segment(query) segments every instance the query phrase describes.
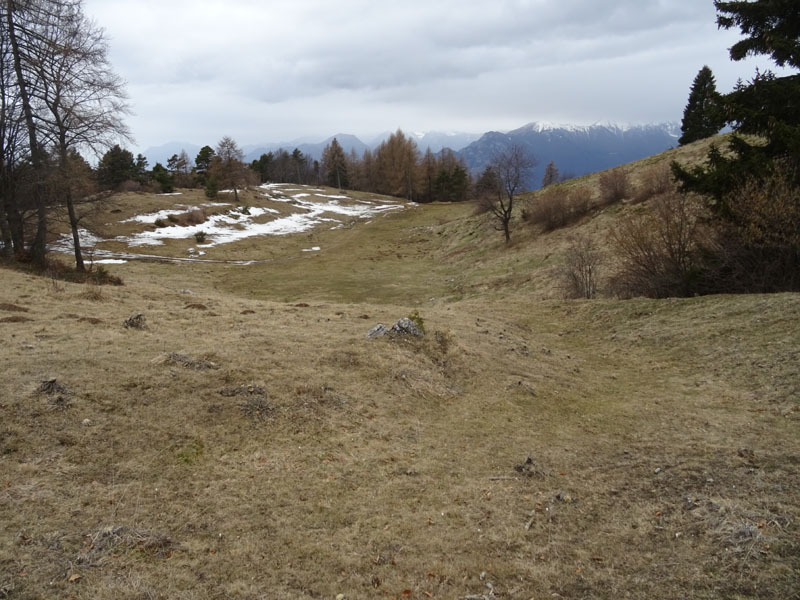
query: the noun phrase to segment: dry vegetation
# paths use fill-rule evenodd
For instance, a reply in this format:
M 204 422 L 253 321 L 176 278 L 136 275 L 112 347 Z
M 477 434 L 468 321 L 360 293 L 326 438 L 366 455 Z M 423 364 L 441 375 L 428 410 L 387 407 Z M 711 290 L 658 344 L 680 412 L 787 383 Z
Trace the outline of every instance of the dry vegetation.
M 247 241 L 215 249 L 218 258 L 272 256 L 274 261 L 255 265 L 131 263 L 112 267 L 126 285 L 93 288 L 2 270 L 0 292 L 3 376 L 0 393 L 0 599 L 309 598 L 793 598 L 800 587 L 799 410 L 800 298 L 797 294 L 704 297 L 681 300 L 556 300 L 555 277 L 576 230 L 599 246 L 621 214 L 643 207 L 632 202 L 593 209 L 578 226 L 545 234 L 521 228 L 511 249 L 469 205 L 430 205 L 384 216 L 356 227 Z M 424 319 L 426 337 L 364 339 L 378 321 L 388 324 L 417 310 Z M 323 249 L 311 256 L 298 252 L 312 242 Z M 646 164 L 629 173 L 637 185 Z M 122 201 L 115 220 L 133 210 Z

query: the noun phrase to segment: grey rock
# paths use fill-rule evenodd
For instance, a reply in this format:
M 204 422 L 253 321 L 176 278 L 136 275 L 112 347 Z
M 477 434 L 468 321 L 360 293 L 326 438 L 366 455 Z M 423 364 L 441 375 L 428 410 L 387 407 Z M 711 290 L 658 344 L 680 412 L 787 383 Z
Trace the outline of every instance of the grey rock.
M 391 329 L 392 333 L 410 335 L 419 337 L 423 337 L 424 333 L 412 320 L 406 317 L 403 317 L 394 324 Z
M 386 335 L 390 330 L 383 324 L 379 323 L 369 331 L 366 335 L 366 339 L 374 339 Z

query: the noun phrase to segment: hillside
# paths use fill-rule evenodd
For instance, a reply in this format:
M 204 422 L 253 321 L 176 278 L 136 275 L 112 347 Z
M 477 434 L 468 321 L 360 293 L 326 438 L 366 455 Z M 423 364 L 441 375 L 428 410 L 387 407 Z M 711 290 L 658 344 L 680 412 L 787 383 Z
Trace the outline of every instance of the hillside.
M 601 243 L 620 216 L 642 208 L 630 202 L 598 207 L 569 228 L 545 234 L 517 222 L 511 248 L 472 205 L 412 205 L 388 198 L 288 186 L 247 191 L 242 206 L 205 206 L 200 192 L 183 191 L 183 196 L 121 195 L 85 222 L 98 239 L 94 254 L 110 272 L 123 278 L 124 286 L 86 286 L 0 269 L 0 323 L 4 376 L 0 382 L 0 539 L 0 598 L 269 598 L 790 598 L 800 586 L 799 411 L 800 295 L 709 296 L 667 300 L 563 300 L 553 277 L 569 237 L 579 232 Z M 319 220 L 306 230 L 228 240 L 209 224 L 229 219 L 232 231 L 312 215 Z M 390 324 L 416 311 L 424 321 L 425 337 L 365 338 L 376 323 Z M 635 182 L 659 162 L 702 155 L 702 143 L 624 167 Z M 137 234 L 172 228 L 160 245 L 129 246 Z M 132 218 L 164 210 L 165 227 Z M 205 249 L 182 227 L 209 230 Z M 598 175 L 568 182 L 595 191 Z M 141 313 L 145 328 L 124 327 L 122 322 Z M 358 207 L 387 208 L 366 216 Z

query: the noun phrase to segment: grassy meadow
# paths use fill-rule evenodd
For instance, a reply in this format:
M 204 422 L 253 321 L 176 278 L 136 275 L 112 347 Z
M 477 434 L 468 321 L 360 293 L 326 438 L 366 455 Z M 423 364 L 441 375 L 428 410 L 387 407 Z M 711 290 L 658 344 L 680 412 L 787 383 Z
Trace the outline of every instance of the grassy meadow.
M 667 300 L 563 300 L 556 274 L 570 237 L 579 231 L 603 246 L 617 218 L 642 206 L 623 203 L 597 209 L 571 227 L 544 234 L 516 220 L 510 248 L 473 205 L 422 205 L 294 235 L 252 238 L 210 248 L 203 259 L 258 261 L 248 265 L 213 262 L 134 261 L 105 267 L 124 281 L 122 286 L 79 285 L 4 268 L 0 270 L 0 358 L 0 598 L 149 599 L 490 599 L 575 598 L 692 599 L 797 598 L 800 587 L 800 294 L 714 296 Z M 102 237 L 131 234 L 130 216 L 204 198 L 125 194 L 98 208 L 86 223 Z M 364 338 L 376 323 L 391 324 L 415 311 L 424 319 L 425 337 Z M 142 251 L 183 258 L 195 240 L 175 240 Z M 627 167 L 635 178 L 666 155 Z M 141 313 L 145 327 L 124 327 L 122 322 Z M 568 183 L 595 189 L 596 175 Z M 246 192 L 248 206 L 265 202 Z

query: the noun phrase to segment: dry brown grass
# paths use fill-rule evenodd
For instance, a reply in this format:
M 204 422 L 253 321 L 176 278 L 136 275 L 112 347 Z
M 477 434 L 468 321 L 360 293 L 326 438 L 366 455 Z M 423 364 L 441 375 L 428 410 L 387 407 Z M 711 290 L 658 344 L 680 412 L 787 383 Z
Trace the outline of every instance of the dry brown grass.
M 101 599 L 410 598 L 791 598 L 800 585 L 798 385 L 800 297 L 793 294 L 665 300 L 547 301 L 548 271 L 569 244 L 570 229 L 543 236 L 520 234 L 511 249 L 467 206 L 431 205 L 348 229 L 283 240 L 253 240 L 224 252 L 241 256 L 277 243 L 287 260 L 252 266 L 134 263 L 112 267 L 127 285 L 102 288 L 103 302 L 84 299 L 84 286 L 0 270 L 0 306 L 28 307 L 29 322 L 2 323 L 0 411 L 0 597 Z M 391 323 L 417 309 L 429 334 L 421 340 L 363 338 L 375 322 Z M 620 209 L 611 206 L 580 225 L 583 234 L 601 241 Z M 325 253 L 289 259 L 292 249 L 322 242 Z M 147 329 L 124 328 L 122 321 L 141 312 Z M 54 380 L 70 393 L 43 393 L 41 384 Z
M 798 553 L 796 480 L 798 472 L 797 381 L 789 366 L 799 358 L 796 327 L 800 306 L 796 295 L 655 302 L 530 303 L 523 294 L 422 307 L 429 335 L 422 340 L 364 340 L 369 326 L 408 314 L 408 307 L 311 301 L 305 306 L 235 298 L 195 282 L 197 296 L 216 313 L 185 311 L 185 298 L 142 270 L 126 274 L 126 287 L 103 289 L 108 301 L 90 304 L 100 324 L 51 317 L 84 312 L 83 288 L 70 283 L 58 298 L 45 293 L 46 282 L 4 271 L 4 303 L 29 306 L 31 323 L 3 324 L 11 341 L 4 346 L 0 443 L 2 515 L 0 566 L 10 597 L 191 598 L 405 597 L 461 598 L 474 595 L 520 598 L 545 596 L 674 598 L 691 589 L 693 597 L 788 597 L 797 584 Z M 37 391 L 42 381 L 55 378 L 72 393 L 62 407 Z M 141 309 L 152 326 L 144 331 L 125 330 L 121 321 Z M 535 467 L 516 470 L 530 456 Z

